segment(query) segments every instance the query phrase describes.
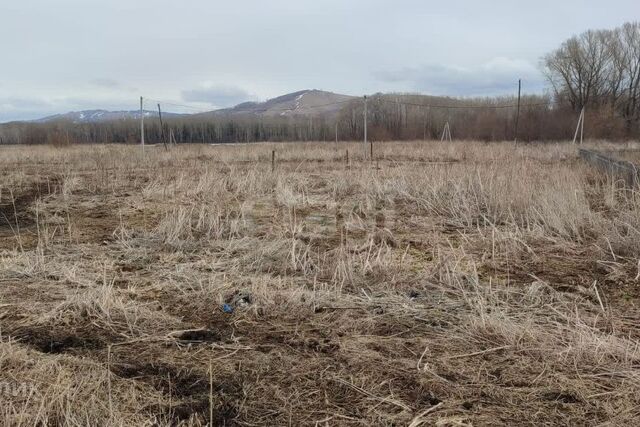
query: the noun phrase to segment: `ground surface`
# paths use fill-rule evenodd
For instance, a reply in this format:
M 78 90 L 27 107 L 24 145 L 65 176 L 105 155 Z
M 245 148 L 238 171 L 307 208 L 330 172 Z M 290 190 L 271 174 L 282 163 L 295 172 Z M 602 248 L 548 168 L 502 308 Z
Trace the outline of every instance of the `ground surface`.
M 640 273 L 640 198 L 582 163 L 572 145 L 378 143 L 375 162 L 361 161 L 361 144 L 267 144 L 244 146 L 182 146 L 166 152 L 160 147 L 106 146 L 70 147 L 4 147 L 0 167 L 0 425 L 350 425 L 635 425 L 640 419 L 639 287 Z M 595 144 L 609 152 L 635 147 Z M 275 171 L 271 170 L 271 150 L 276 149 Z

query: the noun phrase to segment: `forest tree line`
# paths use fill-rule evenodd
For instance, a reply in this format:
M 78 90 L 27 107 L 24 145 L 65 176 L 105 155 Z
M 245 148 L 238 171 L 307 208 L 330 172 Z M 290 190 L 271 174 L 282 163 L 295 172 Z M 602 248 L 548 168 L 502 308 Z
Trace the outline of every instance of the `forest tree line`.
M 522 96 L 519 112 L 517 96 L 462 99 L 411 94 L 376 94 L 368 98 L 368 135 L 373 140 L 440 139 L 445 123 L 449 123 L 453 138 L 489 141 L 518 139 L 528 141 L 566 140 L 572 138 L 580 111 L 585 108 L 585 137 L 597 139 L 637 139 L 640 135 L 640 22 L 626 24 L 613 30 L 590 30 L 567 40 L 555 50 L 542 58 L 541 65 L 549 83 L 548 94 Z M 364 103 L 360 98 L 343 105 L 337 114 L 304 116 L 292 115 L 271 117 L 205 114 L 167 118 L 161 128 L 158 117 L 145 119 L 146 140 L 150 143 L 160 143 L 172 133 L 177 143 L 218 143 L 272 141 L 315 141 L 360 140 L 364 133 Z M 119 120 L 106 122 L 88 123 L 55 122 L 41 123 L 17 122 L 0 125 L 0 143 L 36 144 L 105 143 L 134 143 L 140 141 L 139 121 Z

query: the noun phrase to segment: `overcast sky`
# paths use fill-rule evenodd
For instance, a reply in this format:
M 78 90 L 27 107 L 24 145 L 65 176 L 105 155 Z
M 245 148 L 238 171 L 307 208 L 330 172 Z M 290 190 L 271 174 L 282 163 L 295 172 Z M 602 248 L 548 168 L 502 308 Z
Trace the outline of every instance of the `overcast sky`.
M 232 0 L 0 0 L 0 122 L 41 117 L 48 114 L 85 109 L 136 109 L 141 96 L 176 102 L 205 110 L 233 105 L 246 100 L 260 100 L 303 89 L 319 89 L 354 95 L 392 91 L 461 96 L 512 94 L 518 78 L 522 78 L 524 92 L 543 92 L 545 84 L 539 69 L 539 58 L 570 36 L 588 29 L 611 28 L 640 18 L 640 0 L 455 0 L 443 1 L 411 0 Z

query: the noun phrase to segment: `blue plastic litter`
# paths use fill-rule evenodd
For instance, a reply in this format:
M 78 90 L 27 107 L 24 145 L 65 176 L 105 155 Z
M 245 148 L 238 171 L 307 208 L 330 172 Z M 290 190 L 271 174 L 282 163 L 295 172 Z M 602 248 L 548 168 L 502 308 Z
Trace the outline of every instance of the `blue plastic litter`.
M 223 304 L 222 308 L 223 312 L 228 313 L 233 313 L 234 310 L 232 306 L 228 304 Z

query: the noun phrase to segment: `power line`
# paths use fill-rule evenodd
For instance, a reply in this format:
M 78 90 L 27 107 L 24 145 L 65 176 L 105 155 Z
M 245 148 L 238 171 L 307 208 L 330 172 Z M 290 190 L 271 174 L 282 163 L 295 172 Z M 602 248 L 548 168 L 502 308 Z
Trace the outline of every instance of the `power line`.
M 298 106 L 291 108 L 264 108 L 260 110 L 260 112 L 267 111 L 295 111 L 299 109 L 311 109 L 322 108 L 330 106 L 344 104 L 359 99 L 355 97 L 345 100 L 339 101 L 323 104 L 312 105 L 306 106 Z M 219 111 L 217 110 L 208 110 L 198 107 L 172 102 L 165 101 L 146 97 L 143 99 L 166 105 L 190 109 L 202 113 L 214 111 Z
M 378 98 L 380 101 L 389 103 L 413 106 L 425 108 L 446 109 L 496 109 L 517 108 L 517 104 L 488 105 L 464 105 L 422 104 L 403 101 L 395 101 L 382 98 Z M 541 103 L 521 104 L 520 108 L 529 107 L 549 106 L 556 103 L 556 101 L 550 101 Z
M 426 108 L 445 109 L 499 109 L 518 108 L 518 103 L 511 104 L 493 105 L 462 105 L 426 104 L 413 103 L 409 101 L 402 101 L 386 99 L 384 95 L 373 99 L 388 103 L 414 106 Z M 567 100 L 558 99 L 542 102 L 526 104 L 521 104 L 519 108 L 536 107 L 541 107 L 553 105 L 559 105 L 566 104 Z M 595 102 L 599 100 L 608 100 L 609 96 L 606 94 L 596 96 L 592 96 L 588 99 L 592 102 Z M 429 96 L 427 95 L 416 95 L 419 96 Z
M 311 109 L 320 108 L 352 102 L 357 100 L 359 99 L 355 97 L 346 100 L 329 103 L 323 104 L 304 106 L 297 106 L 294 108 L 289 108 L 271 109 L 271 111 L 294 111 L 300 109 Z M 269 109 L 268 108 L 263 110 L 264 111 L 268 111 Z
M 403 101 L 387 99 L 383 96 L 371 98 L 375 101 L 385 102 L 390 104 L 412 106 L 421 108 L 446 109 L 459 109 L 476 109 L 480 110 L 484 109 L 488 110 L 507 109 L 518 108 L 518 103 L 495 105 L 472 105 L 468 104 L 464 105 L 456 104 L 426 104 L 407 101 Z M 260 113 L 268 111 L 279 112 L 306 110 L 310 110 L 349 103 L 356 102 L 361 98 L 353 97 L 345 100 L 322 104 L 281 108 L 273 108 L 263 107 L 256 111 Z M 148 100 L 171 106 L 189 109 L 199 113 L 203 113 L 222 110 L 208 110 L 190 105 L 181 104 L 176 102 L 163 101 L 151 98 L 144 98 Z M 525 104 L 521 104 L 520 108 L 529 108 L 544 107 L 563 103 L 563 100 L 551 100 L 547 101 Z M 597 99 L 597 97 L 592 97 L 592 99 Z
M 203 112 L 207 112 L 208 110 L 198 107 L 182 104 L 155 99 L 146 97 L 143 99 L 147 100 L 162 104 L 163 105 L 167 105 L 184 108 L 190 109 L 196 111 Z

